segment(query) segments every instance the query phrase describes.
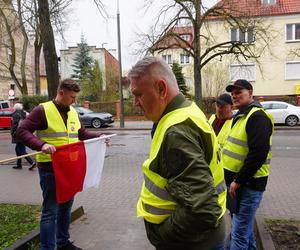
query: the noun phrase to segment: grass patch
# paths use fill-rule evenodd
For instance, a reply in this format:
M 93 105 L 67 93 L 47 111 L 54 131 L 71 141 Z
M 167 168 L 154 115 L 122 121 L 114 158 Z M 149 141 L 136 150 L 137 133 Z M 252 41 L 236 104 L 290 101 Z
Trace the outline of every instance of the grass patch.
M 276 249 L 285 250 L 289 249 L 298 250 L 300 249 L 300 221 L 296 220 L 292 220 L 272 219 L 266 219 L 265 221 L 267 225 L 268 229 L 270 233 Z
M 41 207 L 37 205 L 26 205 L 4 204 L 0 204 L 0 250 L 2 250 L 8 247 L 18 240 L 20 239 L 39 226 L 40 215 Z

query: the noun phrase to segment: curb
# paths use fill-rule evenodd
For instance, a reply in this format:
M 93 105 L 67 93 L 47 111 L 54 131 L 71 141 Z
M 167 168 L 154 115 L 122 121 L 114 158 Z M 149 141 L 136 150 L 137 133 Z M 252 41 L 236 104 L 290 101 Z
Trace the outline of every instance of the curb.
M 267 227 L 262 216 L 258 215 L 256 215 L 254 229 L 255 232 L 257 237 L 256 236 L 257 248 L 260 250 L 276 250 L 272 239 L 270 233 L 268 232 Z
M 14 243 L 13 245 L 5 249 L 8 250 L 26 250 L 31 249 L 32 245 L 39 242 L 40 232 L 39 228 L 34 230 L 27 235 L 22 238 Z M 84 210 L 82 206 L 80 206 L 72 211 L 71 216 L 71 222 L 73 222 L 79 218 L 83 215 L 84 215 Z
M 136 130 L 134 131 L 143 130 L 151 130 L 151 128 L 132 128 L 134 127 L 130 128 L 126 128 L 127 127 L 123 128 L 100 128 L 104 130 L 102 131 L 123 131 Z

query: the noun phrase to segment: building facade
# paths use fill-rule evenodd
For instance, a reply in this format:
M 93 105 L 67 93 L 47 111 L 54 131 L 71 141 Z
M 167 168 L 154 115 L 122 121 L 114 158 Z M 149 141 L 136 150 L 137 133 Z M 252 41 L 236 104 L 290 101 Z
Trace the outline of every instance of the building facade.
M 88 46 L 89 50 L 89 54 L 93 59 L 98 61 L 100 68 L 102 72 L 103 83 L 102 87 L 102 91 L 105 91 L 107 89 L 107 85 L 112 83 L 114 76 L 112 75 L 118 75 L 118 60 L 110 53 L 104 48 L 96 48 L 96 46 Z M 76 62 L 74 62 L 75 55 L 79 52 L 79 48 L 77 47 L 69 47 L 66 49 L 60 50 L 60 67 L 61 79 L 71 78 L 74 73 L 72 65 Z
M 246 22 L 251 19 L 255 26 L 243 30 L 237 26 L 230 25 L 225 21 L 223 16 L 214 16 L 207 19 L 202 27 L 201 32 L 204 36 L 210 36 L 212 41 L 216 44 L 228 41 L 240 41 L 256 51 L 261 51 L 260 55 L 257 59 L 249 58 L 246 59 L 241 57 L 238 59 L 230 54 L 217 57 L 210 61 L 202 70 L 202 91 L 204 97 L 216 96 L 229 83 L 239 78 L 244 78 L 250 81 L 254 87 L 254 95 L 267 99 L 282 98 L 286 96 L 294 97 L 300 94 L 300 0 L 220 0 L 217 5 L 227 9 L 229 14 Z M 174 46 L 165 50 L 157 51 L 153 54 L 162 58 L 169 63 L 175 60 L 183 65 L 186 61 L 182 55 L 183 50 L 178 47 Z M 192 60 L 190 60 L 189 70 L 185 70 L 186 77 L 193 79 L 193 73 Z M 265 32 L 265 36 L 268 41 L 263 41 L 258 32 Z M 202 42 L 201 49 L 205 50 L 207 45 Z M 192 27 L 186 27 L 185 30 L 189 30 L 192 36 Z M 213 84 L 218 82 L 218 86 Z

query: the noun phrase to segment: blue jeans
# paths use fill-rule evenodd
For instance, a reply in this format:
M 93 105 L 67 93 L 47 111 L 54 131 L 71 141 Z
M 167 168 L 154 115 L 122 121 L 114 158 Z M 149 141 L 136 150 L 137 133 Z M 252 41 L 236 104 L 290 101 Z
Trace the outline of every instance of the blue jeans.
M 19 156 L 27 154 L 25 145 L 23 143 L 19 142 L 17 142 L 15 148 L 16 155 Z M 28 156 L 29 157 L 24 157 L 31 166 L 34 162 L 32 158 Z M 18 159 L 17 162 L 17 166 L 22 166 L 22 159 Z
M 242 187 L 240 191 L 241 193 L 240 197 L 239 210 L 237 214 L 233 213 L 232 218 L 231 235 L 230 246 L 230 250 L 256 250 L 256 245 L 253 229 L 256 211 L 262 199 L 263 193 L 262 191 L 258 191 L 250 189 L 246 187 Z
M 60 246 L 67 244 L 70 236 L 69 233 L 69 227 L 71 219 L 71 210 L 73 202 L 73 198 L 67 202 L 62 204 L 58 204 L 56 200 L 56 190 L 54 173 L 50 172 L 46 172 L 39 169 L 40 185 L 42 190 L 43 202 L 42 207 L 43 205 L 40 224 L 40 228 L 41 250 L 55 250 L 55 245 Z

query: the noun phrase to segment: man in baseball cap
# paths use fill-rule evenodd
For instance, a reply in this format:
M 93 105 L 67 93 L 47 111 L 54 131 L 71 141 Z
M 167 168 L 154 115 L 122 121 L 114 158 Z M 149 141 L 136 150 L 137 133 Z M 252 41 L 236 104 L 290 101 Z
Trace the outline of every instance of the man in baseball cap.
M 217 136 L 218 142 L 222 148 L 224 144 L 230 131 L 232 123 L 232 107 L 233 105 L 230 94 L 225 93 L 218 96 L 214 102 L 216 103 L 215 107 L 216 111 L 216 114 L 214 114 L 210 117 L 209 122 L 212 126 Z
M 253 88 L 251 84 L 251 83 L 244 79 L 238 79 L 240 80 L 236 80 L 233 85 L 229 85 L 226 87 L 226 91 L 228 92 L 232 92 L 233 89 L 238 88 L 242 89 L 253 90 Z
M 253 87 L 246 79 L 239 79 L 232 84 L 226 87 L 226 91 L 231 92 L 233 104 L 238 110 L 233 119 L 231 130 L 225 143 L 222 151 L 225 179 L 226 183 L 228 187 L 227 206 L 232 215 L 232 220 L 230 249 L 256 249 L 255 236 L 254 238 L 253 227 L 256 211 L 262 199 L 263 193 L 267 184 L 269 172 L 271 156 L 272 135 L 274 126 L 272 116 L 265 111 L 259 103 L 254 102 L 253 97 Z M 237 204 L 231 207 L 230 204 Z

